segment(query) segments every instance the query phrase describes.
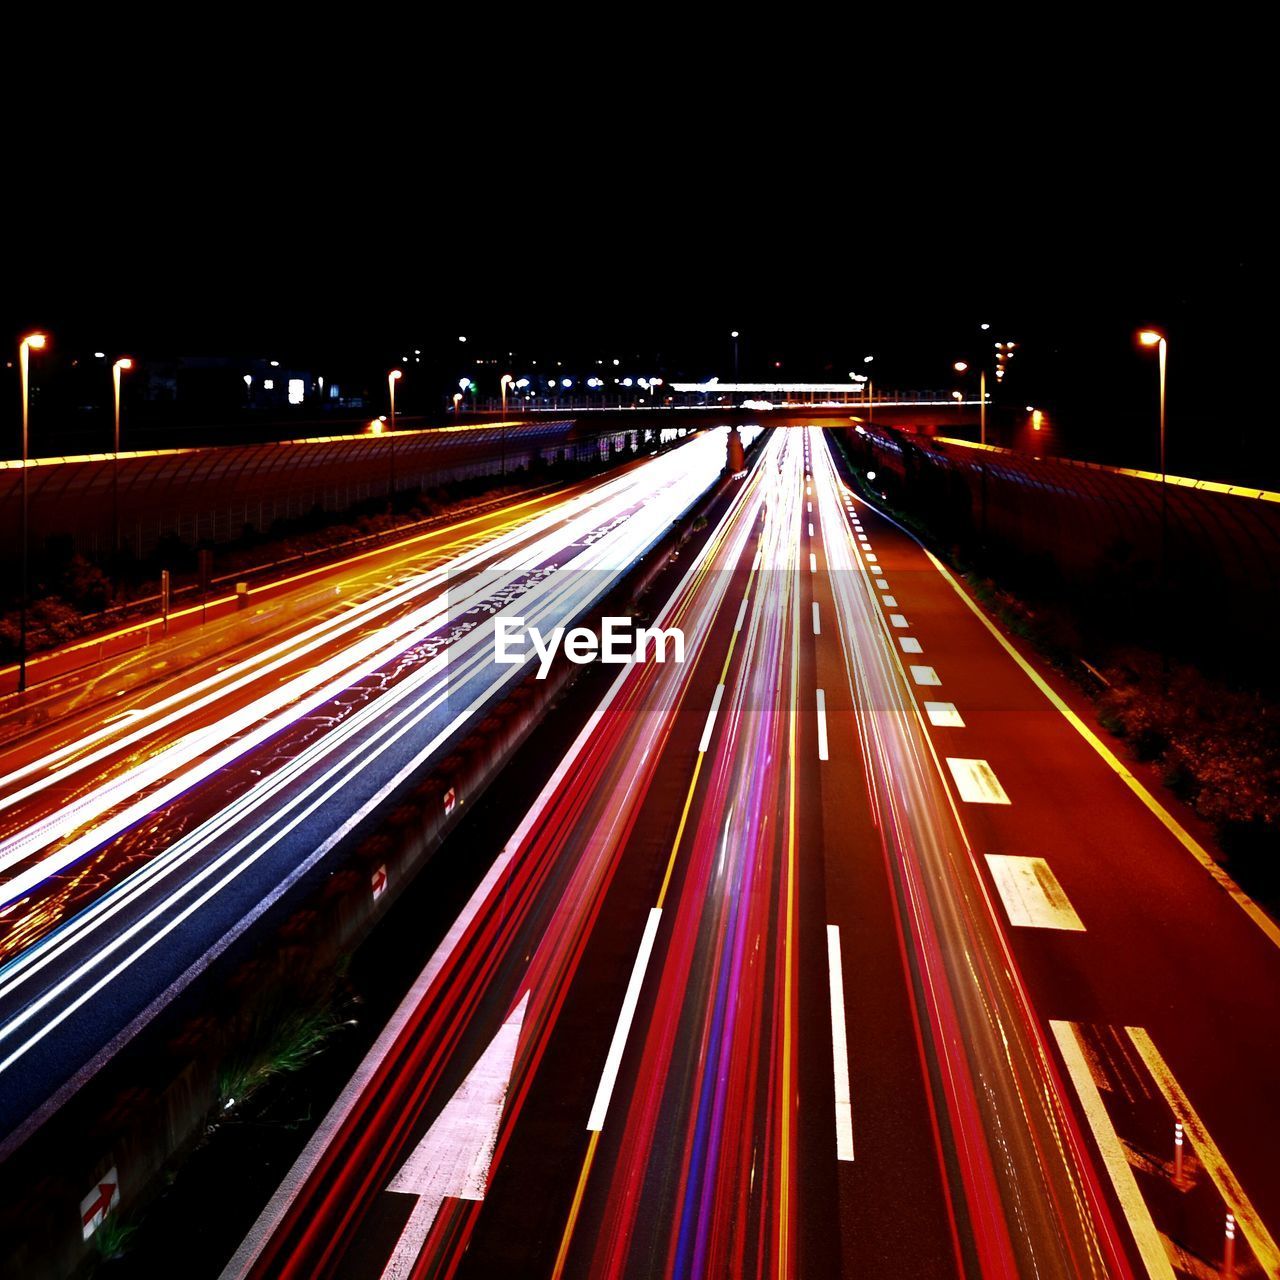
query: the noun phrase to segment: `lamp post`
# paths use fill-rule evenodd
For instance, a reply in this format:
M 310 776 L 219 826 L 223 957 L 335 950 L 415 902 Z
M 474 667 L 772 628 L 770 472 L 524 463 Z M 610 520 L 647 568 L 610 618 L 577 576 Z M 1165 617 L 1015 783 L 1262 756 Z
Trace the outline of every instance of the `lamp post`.
M 980 427 L 980 442 L 984 447 L 986 443 L 986 412 L 987 404 L 985 368 L 980 368 L 979 373 Z M 962 374 L 969 370 L 967 361 L 959 360 L 952 365 L 955 371 Z
M 1168 672 L 1167 629 L 1167 592 L 1168 524 L 1166 457 L 1166 393 L 1167 341 L 1164 335 L 1154 330 L 1143 330 L 1138 333 L 1138 341 L 1144 348 L 1156 347 L 1158 354 L 1159 402 L 1158 416 L 1161 511 L 1161 539 L 1159 584 L 1160 588 L 1162 631 L 1161 639 L 1162 669 L 1167 682 Z
M 738 345 L 739 331 L 735 330 L 730 334 L 733 344 L 734 383 L 737 383 L 739 379 L 739 349 Z
M 501 446 L 501 475 L 505 479 L 506 470 L 507 398 L 507 388 L 513 381 L 512 374 L 503 374 L 500 380 L 500 388 L 502 407 Z
M 18 691 L 25 692 L 27 685 L 27 619 L 29 600 L 29 499 L 28 476 L 29 412 L 29 354 L 31 350 L 40 350 L 46 348 L 47 340 L 45 334 L 35 333 L 23 339 L 19 347 L 19 357 L 22 406 L 21 536 L 21 592 Z
M 133 369 L 133 360 L 128 357 L 121 357 L 112 364 L 113 402 L 113 456 L 112 479 L 113 531 L 113 554 L 118 557 L 121 549 L 120 532 L 118 482 L 118 471 L 121 440 L 121 372 Z
M 463 398 L 462 392 L 455 392 L 452 397 L 453 407 L 455 415 L 455 422 L 457 421 L 460 410 L 460 404 Z
M 392 369 L 388 374 L 389 403 L 390 413 L 389 429 L 391 433 L 390 456 L 389 506 L 393 505 L 394 499 L 395 477 L 395 428 L 396 418 L 395 395 L 396 385 L 403 376 L 402 371 L 398 369 Z
M 388 379 L 390 414 L 390 430 L 394 433 L 396 418 L 395 395 L 397 382 L 403 378 L 402 370 L 394 369 L 388 373 Z

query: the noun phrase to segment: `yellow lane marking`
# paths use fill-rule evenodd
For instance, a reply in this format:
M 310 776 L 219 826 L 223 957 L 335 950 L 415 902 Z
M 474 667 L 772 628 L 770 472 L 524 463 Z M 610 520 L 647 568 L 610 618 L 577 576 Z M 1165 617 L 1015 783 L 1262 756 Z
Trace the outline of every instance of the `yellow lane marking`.
M 595 1155 L 600 1136 L 600 1130 L 594 1130 L 591 1135 L 568 1218 L 557 1255 L 552 1275 L 553 1280 L 559 1280 L 563 1275 L 574 1229 L 579 1215 L 590 1171 Z
M 1049 1025 L 1054 1035 L 1122 1210 L 1128 1222 L 1147 1273 L 1151 1280 L 1176 1280 L 1157 1230 L 1135 1180 L 1125 1152 L 1107 1113 L 1082 1051 L 1074 1024 L 1066 1021 L 1050 1020 Z
M 789 730 L 789 758 L 787 860 L 783 986 L 784 991 L 782 1084 L 781 1151 L 778 1266 L 780 1275 L 790 1275 L 789 1234 L 790 1198 L 792 1058 L 792 964 L 794 937 L 797 776 L 796 770 L 799 696 L 798 656 L 800 644 L 799 600 L 793 599 L 793 632 L 791 670 L 791 712 Z M 792 580 L 798 593 L 798 577 L 793 574 Z
M 924 553 L 965 604 L 1043 694 L 1145 806 L 1202 866 L 1231 898 L 1254 922 L 1274 945 L 1280 948 L 1280 928 L 1163 806 L 1062 699 L 985 615 L 939 560 L 922 545 Z
M 1202 1165 L 1210 1175 L 1227 1207 L 1234 1215 L 1265 1274 L 1273 1280 L 1280 1280 L 1280 1251 L 1264 1224 L 1146 1030 L 1139 1027 L 1126 1027 L 1126 1031 L 1177 1120 L 1181 1123 Z

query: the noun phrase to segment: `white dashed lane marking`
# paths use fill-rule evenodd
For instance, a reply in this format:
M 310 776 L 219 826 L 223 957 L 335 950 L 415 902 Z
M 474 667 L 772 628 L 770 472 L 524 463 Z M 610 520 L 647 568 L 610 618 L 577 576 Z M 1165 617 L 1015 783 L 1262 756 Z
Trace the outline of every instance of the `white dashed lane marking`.
M 1085 927 L 1044 858 L 987 854 L 986 860 L 1010 921 L 1013 926 L 1083 932 Z
M 952 774 L 962 799 L 970 803 L 1009 805 L 1011 802 L 987 760 L 947 757 L 946 762 Z

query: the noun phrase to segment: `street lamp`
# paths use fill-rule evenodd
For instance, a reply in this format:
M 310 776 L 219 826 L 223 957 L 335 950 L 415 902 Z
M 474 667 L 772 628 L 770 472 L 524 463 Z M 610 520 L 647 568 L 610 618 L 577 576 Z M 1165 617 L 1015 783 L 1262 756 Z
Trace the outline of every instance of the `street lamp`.
M 734 381 L 737 382 L 739 377 L 739 351 L 738 347 L 739 331 L 733 330 L 730 335 L 733 342 L 734 370 Z
M 47 344 L 47 337 L 41 333 L 33 333 L 20 341 L 19 356 L 22 408 L 21 534 L 21 593 L 18 692 L 24 692 L 26 687 L 27 641 L 27 618 L 29 602 L 29 501 L 28 478 L 29 408 L 29 354 L 31 350 L 43 350 Z
M 395 429 L 396 408 L 395 403 L 395 392 L 397 382 L 403 378 L 402 370 L 394 369 L 388 373 L 388 380 L 390 411 L 390 428 L 393 433 Z
M 113 457 L 112 480 L 113 516 L 113 549 L 116 556 L 120 554 L 120 531 L 118 489 L 118 472 L 121 435 L 121 375 L 123 371 L 132 370 L 134 366 L 132 358 L 122 356 L 112 364 L 113 402 Z
M 987 402 L 985 378 L 985 367 L 979 369 L 980 426 L 980 443 L 985 446 L 986 442 L 986 410 Z M 969 364 L 962 360 L 958 360 L 952 365 L 955 371 L 962 374 L 969 370 Z
M 396 417 L 395 396 L 396 385 L 403 377 L 402 371 L 398 369 L 392 369 L 388 374 L 389 403 L 390 413 L 389 430 L 391 434 L 389 449 L 389 508 L 393 507 L 394 501 L 395 477 L 395 421 Z
M 513 376 L 509 373 L 503 375 L 500 380 L 500 387 L 502 406 L 501 447 L 501 475 L 505 479 L 506 440 L 507 426 L 506 422 L 507 410 L 507 388 L 513 381 Z
M 1166 444 L 1166 393 L 1167 341 L 1164 335 L 1157 331 L 1148 329 L 1139 332 L 1138 341 L 1145 348 L 1155 347 L 1158 353 L 1159 399 L 1159 458 L 1161 482 L 1161 533 L 1160 578 L 1161 613 L 1163 623 L 1167 610 L 1168 516 L 1167 503 Z M 1162 625 L 1162 666 L 1167 681 L 1168 665 L 1167 638 Z

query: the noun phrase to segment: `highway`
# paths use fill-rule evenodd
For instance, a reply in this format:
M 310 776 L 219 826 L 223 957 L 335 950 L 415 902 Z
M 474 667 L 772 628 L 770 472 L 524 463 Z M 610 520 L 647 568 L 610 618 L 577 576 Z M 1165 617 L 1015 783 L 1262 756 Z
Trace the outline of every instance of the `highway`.
M 15 740 L 0 757 L 0 1150 L 9 1150 L 233 941 L 306 876 L 410 775 L 444 748 L 529 666 L 493 663 L 494 617 L 520 616 L 545 630 L 583 616 L 712 484 L 725 464 L 725 433 L 717 430 L 598 480 L 431 533 L 394 552 L 384 549 L 306 587 L 304 619 L 280 608 L 287 625 L 234 651 Z
M 968 830 L 968 808 L 1000 789 L 993 772 L 940 753 L 934 731 L 958 718 L 954 705 L 935 700 L 897 594 L 912 584 L 877 547 L 918 547 L 858 504 L 839 478 L 821 431 L 776 432 L 658 621 L 685 629 L 690 660 L 681 666 L 634 665 L 622 671 L 224 1273 L 228 1276 L 734 1275 L 1125 1276 L 1136 1272 L 1132 1211 L 1102 1172 L 1086 1111 L 1020 973 L 1001 907 Z

